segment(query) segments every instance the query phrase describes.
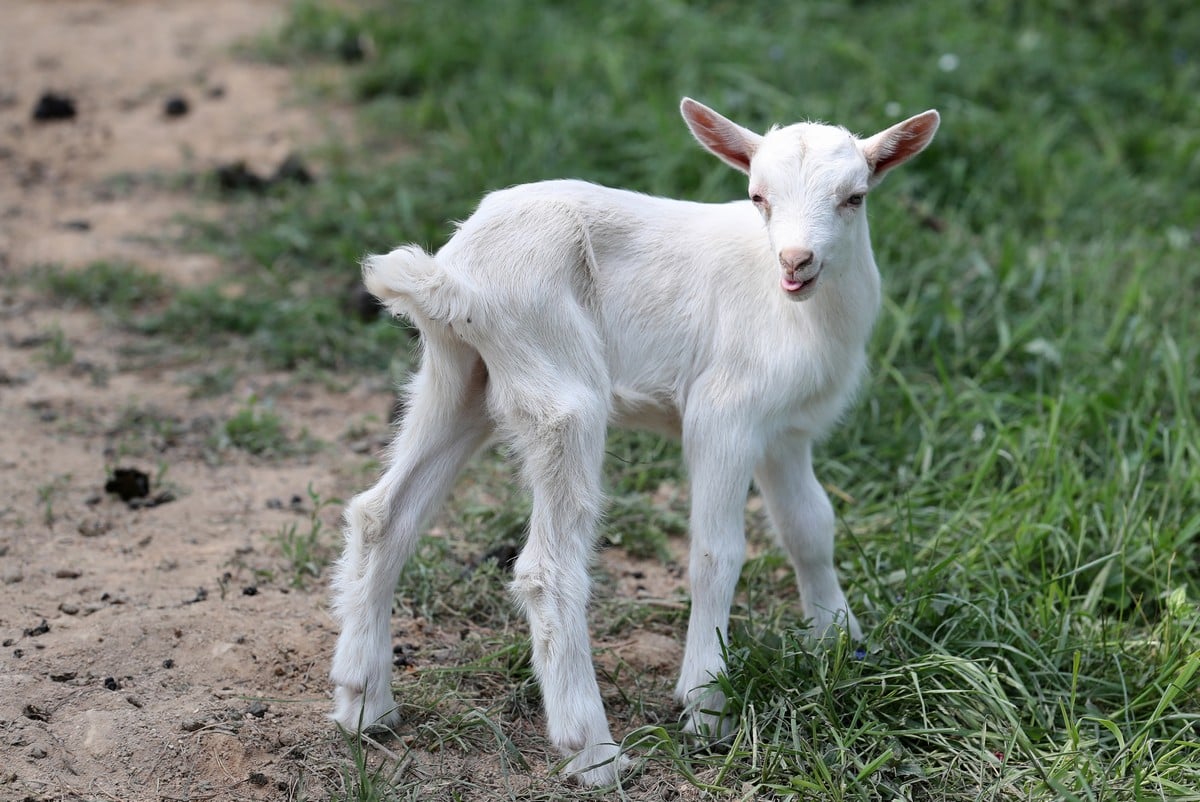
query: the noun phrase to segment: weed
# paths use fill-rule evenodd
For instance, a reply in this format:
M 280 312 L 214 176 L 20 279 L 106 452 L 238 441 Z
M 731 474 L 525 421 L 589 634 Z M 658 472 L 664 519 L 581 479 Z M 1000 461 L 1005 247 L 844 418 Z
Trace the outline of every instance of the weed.
M 227 394 L 234 389 L 237 379 L 237 374 L 232 368 L 226 366 L 213 369 L 202 370 L 187 375 L 183 378 L 183 382 L 190 387 L 189 397 L 196 399 L 216 397 Z
M 160 313 L 146 316 L 136 322 L 137 330 L 149 336 L 166 336 L 187 344 L 203 343 L 206 347 L 223 346 L 274 369 L 293 369 L 305 366 L 332 369 L 387 365 L 405 339 L 398 329 L 384 321 L 368 325 L 359 322 L 340 305 L 337 298 L 322 294 L 314 288 L 312 297 L 290 296 L 288 290 L 276 288 L 254 288 L 250 291 L 233 287 L 208 286 L 180 291 Z
M 206 436 L 207 432 L 197 430 L 205 428 L 202 420 L 187 422 L 178 416 L 153 406 L 129 406 L 122 411 L 107 433 L 116 442 L 112 449 L 119 455 L 132 454 L 136 455 L 159 454 L 181 445 L 191 434 Z
M 38 269 L 37 280 L 57 301 L 69 301 L 85 305 L 95 310 L 120 314 L 163 300 L 168 293 L 169 287 L 162 277 L 129 264 L 98 261 L 78 270 L 68 270 L 55 266 Z
M 42 346 L 40 356 L 45 363 L 52 367 L 62 367 L 73 363 L 75 356 L 74 348 L 61 328 L 54 326 L 45 336 L 45 340 Z
M 257 456 L 285 456 L 295 450 L 295 446 L 289 437 L 282 419 L 273 409 L 258 403 L 257 399 L 252 397 L 223 424 L 222 431 L 225 442 L 229 445 Z
M 57 518 L 54 507 L 57 498 L 65 492 L 72 477 L 68 474 L 62 474 L 37 487 L 38 502 L 42 509 L 42 519 L 45 526 L 53 528 Z
M 307 524 L 303 528 L 293 522 L 282 527 L 275 537 L 276 544 L 289 567 L 290 585 L 299 588 L 307 587 L 309 581 L 319 578 L 333 556 L 335 545 L 326 538 L 327 529 L 322 518 L 323 511 L 328 507 L 340 505 L 342 500 L 335 498 L 322 498 L 310 484 L 306 490 L 310 505 Z

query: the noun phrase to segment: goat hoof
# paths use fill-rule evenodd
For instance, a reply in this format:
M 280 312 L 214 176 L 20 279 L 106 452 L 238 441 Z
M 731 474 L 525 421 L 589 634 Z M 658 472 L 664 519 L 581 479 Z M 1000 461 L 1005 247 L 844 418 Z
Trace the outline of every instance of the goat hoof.
M 330 718 L 348 732 L 357 733 L 391 729 L 398 723 L 399 713 L 390 692 L 390 688 L 386 688 L 382 693 L 365 693 L 350 687 L 340 686 L 335 689 L 335 708 Z
M 593 745 L 578 753 L 566 764 L 565 771 L 584 787 L 601 787 L 615 784 L 622 773 L 628 769 L 630 762 L 628 758 L 620 754 L 620 747 L 614 743 L 606 743 Z

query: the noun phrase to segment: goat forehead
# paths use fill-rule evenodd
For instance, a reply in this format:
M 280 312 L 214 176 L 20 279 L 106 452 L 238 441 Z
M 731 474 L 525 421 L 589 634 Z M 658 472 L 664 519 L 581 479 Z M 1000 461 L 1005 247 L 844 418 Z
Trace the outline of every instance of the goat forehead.
M 788 185 L 802 186 L 809 190 L 814 190 L 827 183 L 832 191 L 857 182 L 865 182 L 868 170 L 866 161 L 854 137 L 845 128 L 811 123 L 800 123 L 770 131 L 764 138 L 753 160 L 752 170 L 758 178 L 780 189 Z

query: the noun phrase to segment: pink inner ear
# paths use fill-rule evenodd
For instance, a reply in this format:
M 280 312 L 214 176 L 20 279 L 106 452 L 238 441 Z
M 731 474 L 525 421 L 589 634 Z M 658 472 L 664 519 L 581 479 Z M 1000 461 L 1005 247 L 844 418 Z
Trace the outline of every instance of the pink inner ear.
M 874 177 L 878 178 L 891 169 L 905 162 L 925 149 L 933 137 L 938 127 L 940 119 L 936 112 L 927 112 L 909 119 L 893 127 L 877 138 L 868 154 Z
M 744 172 L 748 172 L 752 155 L 751 145 L 734 124 L 702 105 L 693 101 L 685 106 L 685 117 L 693 133 L 701 144 L 728 163 Z

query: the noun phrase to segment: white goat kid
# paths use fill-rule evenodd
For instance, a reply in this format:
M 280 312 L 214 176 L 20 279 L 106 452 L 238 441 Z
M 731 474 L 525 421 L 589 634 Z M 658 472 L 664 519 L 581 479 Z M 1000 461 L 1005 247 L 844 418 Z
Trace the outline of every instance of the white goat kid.
M 869 241 L 865 197 L 887 172 L 925 149 L 940 123 L 937 111 L 927 111 L 861 141 L 840 127 L 802 123 L 757 135 L 686 97 L 680 111 L 701 145 L 749 177 L 750 203 L 701 204 L 651 197 L 577 181 L 549 181 L 491 193 L 435 257 L 412 245 L 365 260 L 365 284 L 392 312 L 409 317 L 424 335 L 422 366 L 409 384 L 409 410 L 392 443 L 387 470 L 375 486 L 354 498 L 346 510 L 345 549 L 334 578 L 334 611 L 342 626 L 330 675 L 337 688 L 334 720 L 349 730 L 395 724 L 397 716 L 390 689 L 390 609 L 398 572 L 467 460 L 495 434 L 512 443 L 533 501 L 529 538 L 514 567 L 512 591 L 529 618 L 534 668 L 541 684 L 550 739 L 569 759 L 566 770 L 588 785 L 612 783 L 623 761 L 610 731 L 592 664 L 587 624 L 589 565 L 602 506 L 601 467 L 608 424 L 653 429 L 682 439 L 691 488 L 690 621 L 676 697 L 690 709 L 692 729 L 718 726 L 722 700 L 705 687 L 723 667 L 720 645 L 744 556 L 744 505 L 753 478 L 795 569 L 802 607 L 815 636 L 862 633 L 837 579 L 833 561 L 834 513 L 812 467 L 811 445 L 834 425 L 854 393 L 865 364 L 865 346 L 880 304 L 879 278 Z

